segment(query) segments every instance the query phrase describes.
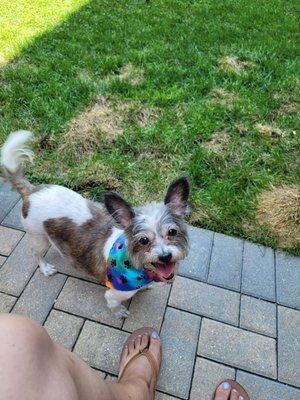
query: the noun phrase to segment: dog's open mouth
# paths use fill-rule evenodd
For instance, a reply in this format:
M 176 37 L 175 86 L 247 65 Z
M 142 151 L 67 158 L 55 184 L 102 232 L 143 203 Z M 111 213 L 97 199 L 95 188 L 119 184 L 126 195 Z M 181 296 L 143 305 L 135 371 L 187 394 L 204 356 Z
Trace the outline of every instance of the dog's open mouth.
M 171 262 L 167 263 L 163 263 L 165 264 L 159 263 L 152 263 L 152 264 L 155 268 L 155 272 L 158 276 L 160 278 L 163 280 L 171 280 L 174 276 L 174 271 L 176 264 L 176 262 Z

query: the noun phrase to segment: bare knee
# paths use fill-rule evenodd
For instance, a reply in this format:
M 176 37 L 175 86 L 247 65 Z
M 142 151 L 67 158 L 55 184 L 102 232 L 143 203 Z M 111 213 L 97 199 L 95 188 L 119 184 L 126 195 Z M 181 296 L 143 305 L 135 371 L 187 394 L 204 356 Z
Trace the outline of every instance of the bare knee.
M 53 343 L 50 338 L 45 329 L 34 321 L 22 316 L 11 314 L 4 314 L 0 316 L 0 352 L 4 347 L 6 350 L 11 349 L 12 353 L 15 349 L 18 353 L 21 349 L 21 353 L 28 352 L 44 350 L 51 350 Z

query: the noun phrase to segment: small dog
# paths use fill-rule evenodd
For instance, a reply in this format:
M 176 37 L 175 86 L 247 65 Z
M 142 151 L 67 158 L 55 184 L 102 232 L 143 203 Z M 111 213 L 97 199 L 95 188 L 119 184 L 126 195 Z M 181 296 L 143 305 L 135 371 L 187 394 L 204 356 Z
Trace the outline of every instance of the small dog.
M 48 277 L 56 272 L 55 268 L 42 258 L 51 243 L 63 256 L 71 260 L 74 266 L 83 270 L 105 284 L 109 289 L 105 294 L 108 307 L 119 317 L 126 317 L 130 313 L 121 303 L 129 299 L 138 291 L 147 287 L 153 282 L 162 282 L 171 283 L 174 279 L 180 261 L 188 255 L 188 239 L 186 227 L 183 218 L 188 210 L 189 182 L 184 176 L 171 184 L 162 203 L 151 203 L 135 209 L 117 193 L 107 193 L 103 204 L 90 201 L 70 189 L 56 185 L 44 185 L 34 186 L 24 179 L 21 170 L 21 164 L 24 158 L 33 159 L 33 153 L 26 144 L 33 137 L 29 131 L 18 131 L 9 135 L 1 150 L 1 163 L 5 176 L 22 198 L 22 221 L 25 229 L 32 240 L 33 251 L 37 254 L 40 271 Z

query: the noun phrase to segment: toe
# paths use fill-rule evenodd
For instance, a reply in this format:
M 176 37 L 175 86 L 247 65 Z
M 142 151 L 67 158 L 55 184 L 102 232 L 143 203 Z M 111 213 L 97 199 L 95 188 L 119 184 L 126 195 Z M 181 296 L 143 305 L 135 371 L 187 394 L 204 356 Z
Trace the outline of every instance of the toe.
M 141 338 L 141 346 L 140 346 L 142 350 L 148 347 L 149 341 L 149 336 L 144 334 Z
M 219 385 L 216 391 L 215 395 L 214 400 L 229 400 L 231 388 L 229 383 L 225 381 Z
M 230 400 L 239 400 L 239 395 L 237 391 L 238 390 L 233 389 L 231 392 L 230 396 Z
M 150 351 L 153 355 L 157 361 L 157 364 L 160 365 L 161 342 L 160 338 L 157 332 L 154 330 L 151 335 L 150 339 L 149 348 Z
M 135 341 L 133 340 L 129 342 L 128 345 L 129 354 L 132 353 L 136 352 L 135 351 Z

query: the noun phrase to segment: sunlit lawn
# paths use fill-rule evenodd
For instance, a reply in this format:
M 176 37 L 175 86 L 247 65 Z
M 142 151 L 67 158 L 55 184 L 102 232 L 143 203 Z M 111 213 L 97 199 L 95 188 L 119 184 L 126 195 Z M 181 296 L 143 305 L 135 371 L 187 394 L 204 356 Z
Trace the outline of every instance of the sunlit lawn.
M 94 198 L 100 199 L 104 191 L 110 189 L 118 190 L 135 204 L 162 196 L 168 183 L 176 176 L 187 174 L 193 184 L 191 222 L 203 227 L 274 246 L 278 245 L 276 234 L 268 231 L 256 218 L 259 194 L 270 186 L 293 185 L 297 183 L 296 161 L 299 121 L 297 113 L 299 86 L 299 48 L 295 39 L 298 28 L 297 2 L 276 0 L 226 1 L 207 0 L 199 1 L 130 1 L 77 0 L 19 1 L 3 0 L 0 6 L 1 23 L 0 40 L 1 85 L 0 94 L 1 117 L 0 124 L 0 143 L 11 130 L 23 128 L 33 130 L 38 138 L 36 165 L 26 170 L 32 181 L 64 184 Z M 75 136 L 67 133 L 72 119 L 89 110 L 96 101 L 107 102 L 114 122 L 120 113 L 122 121 L 116 132 L 109 133 L 100 125 Z M 123 78 L 124 65 L 131 72 Z M 141 113 L 146 116 L 141 124 Z

